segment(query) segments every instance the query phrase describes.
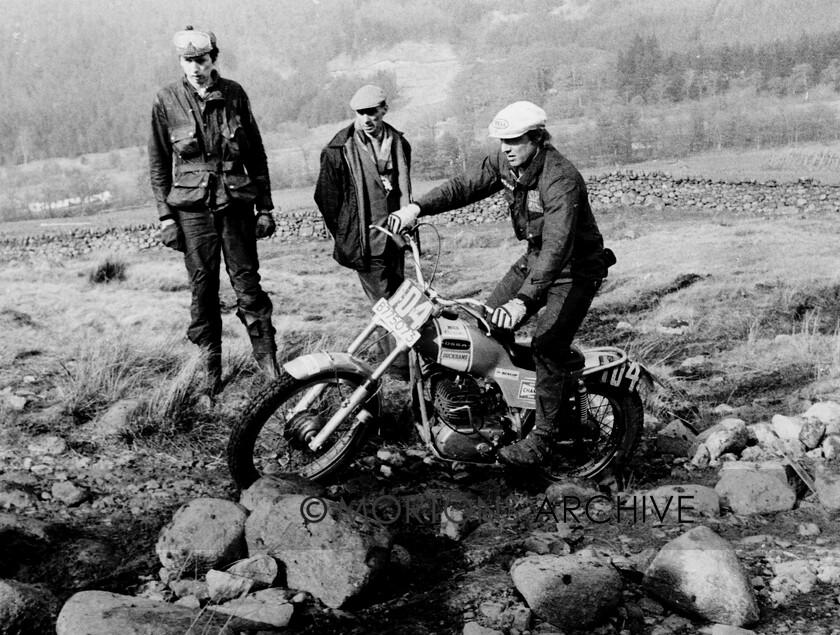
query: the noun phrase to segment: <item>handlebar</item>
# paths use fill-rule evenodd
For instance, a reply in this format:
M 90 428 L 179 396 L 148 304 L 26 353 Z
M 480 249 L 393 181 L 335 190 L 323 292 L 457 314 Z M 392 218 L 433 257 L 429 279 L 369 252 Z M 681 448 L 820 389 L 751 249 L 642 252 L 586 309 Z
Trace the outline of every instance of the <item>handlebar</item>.
M 421 224 L 415 225 L 414 229 L 396 234 L 386 228 L 387 219 L 377 224 L 370 225 L 370 229 L 380 231 L 390 237 L 400 249 L 410 249 L 415 266 L 417 280 L 433 302 L 442 307 L 460 308 L 478 320 L 483 326 L 488 336 L 491 332 L 491 327 L 486 317 L 494 312 L 492 308 L 472 298 L 463 298 L 451 300 L 442 297 L 426 283 L 420 265 L 420 256 L 418 244 L 418 239 L 414 235 Z

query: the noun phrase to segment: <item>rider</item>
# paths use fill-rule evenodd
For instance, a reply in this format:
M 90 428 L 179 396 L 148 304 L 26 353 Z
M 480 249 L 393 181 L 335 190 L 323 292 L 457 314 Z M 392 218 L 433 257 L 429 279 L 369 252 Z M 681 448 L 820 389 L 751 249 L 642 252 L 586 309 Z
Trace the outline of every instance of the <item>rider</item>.
M 545 111 L 531 102 L 518 101 L 502 109 L 489 125 L 489 136 L 501 140 L 498 151 L 492 152 L 465 174 L 443 183 L 414 202 L 389 215 L 388 227 L 395 232 L 410 228 L 420 215 L 432 215 L 463 207 L 504 190 L 517 239 L 527 241 L 527 252 L 516 261 L 490 295 L 487 304 L 494 309 L 490 320 L 497 328 L 514 329 L 544 307 L 537 321 L 532 345 L 536 367 L 536 416 L 534 428 L 525 439 L 500 450 L 500 459 L 510 464 L 527 466 L 542 463 L 550 456 L 550 438 L 571 436 L 558 419 L 565 390 L 569 390 L 570 378 L 563 364 L 570 357 L 572 340 L 615 258 L 606 248 L 590 208 L 586 186 L 579 170 L 550 143 Z

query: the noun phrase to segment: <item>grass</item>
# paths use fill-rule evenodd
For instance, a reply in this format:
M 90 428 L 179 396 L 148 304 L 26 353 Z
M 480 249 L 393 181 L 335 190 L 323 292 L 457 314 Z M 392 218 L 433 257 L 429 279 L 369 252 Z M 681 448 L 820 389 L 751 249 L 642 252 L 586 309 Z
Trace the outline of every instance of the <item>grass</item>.
M 798 399 L 825 399 L 840 395 L 840 279 L 836 276 L 836 220 L 828 215 L 797 219 L 721 218 L 715 214 L 609 208 L 596 211 L 601 229 L 618 259 L 579 334 L 580 345 L 620 345 L 664 379 L 665 386 L 648 400 L 648 411 L 662 418 L 678 417 L 706 425 L 709 411 L 721 401 L 744 408 L 745 416 L 764 417 L 767 413 L 754 407 L 758 397 L 795 393 Z M 89 420 L 128 395 L 142 402 L 124 440 L 175 455 L 220 456 L 231 424 L 261 382 L 244 328 L 231 310 L 223 314 L 225 389 L 212 412 L 197 409 L 198 366 L 196 350 L 183 336 L 189 320 L 190 296 L 178 254 L 141 252 L 119 256 L 131 275 L 121 284 L 90 284 L 87 275 L 113 257 L 102 252 L 63 262 L 64 266 L 14 265 L 0 271 L 0 363 L 0 380 L 13 385 L 25 373 L 35 378 L 40 391 L 53 396 L 76 421 Z M 334 263 L 328 241 L 307 243 L 260 244 L 261 274 L 273 301 L 280 363 L 310 350 L 344 350 L 369 318 L 369 307 L 355 273 Z M 485 298 L 525 247 L 513 239 L 507 222 L 470 227 L 439 228 L 441 255 L 434 286 L 443 296 Z M 708 356 L 710 373 L 694 379 L 674 373 L 685 358 L 701 354 Z M 424 238 L 424 268 L 432 270 L 438 242 L 431 232 Z M 224 278 L 221 293 L 223 306 L 235 307 L 235 296 Z M 661 332 L 661 326 L 686 324 L 683 334 Z M 630 330 L 616 331 L 618 321 L 630 323 Z M 397 404 L 399 394 L 385 400 Z
M 93 284 L 98 284 L 122 281 L 126 281 L 126 263 L 121 260 L 108 257 L 93 270 L 89 275 L 89 281 Z

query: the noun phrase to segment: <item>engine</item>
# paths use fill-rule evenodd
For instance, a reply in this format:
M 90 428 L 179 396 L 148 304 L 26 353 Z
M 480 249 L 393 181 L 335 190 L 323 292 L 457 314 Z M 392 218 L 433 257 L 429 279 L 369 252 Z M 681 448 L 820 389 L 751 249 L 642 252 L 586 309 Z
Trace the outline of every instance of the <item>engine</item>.
M 432 430 L 439 453 L 450 459 L 471 462 L 494 462 L 494 449 L 509 428 L 500 395 L 492 389 L 484 389 L 472 376 L 460 374 L 447 375 L 436 377 L 433 383 L 433 405 L 435 418 Z

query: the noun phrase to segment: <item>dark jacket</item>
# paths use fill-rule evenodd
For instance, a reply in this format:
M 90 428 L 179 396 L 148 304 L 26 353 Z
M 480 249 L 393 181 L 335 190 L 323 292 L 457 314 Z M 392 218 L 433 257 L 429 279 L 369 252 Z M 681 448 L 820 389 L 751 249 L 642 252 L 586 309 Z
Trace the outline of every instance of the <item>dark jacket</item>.
M 260 132 L 252 114 L 249 100 L 243 88 L 237 82 L 214 75 L 215 82 L 204 99 L 200 99 L 185 77 L 162 88 L 158 93 L 153 104 L 149 153 L 151 183 L 160 217 L 173 215 L 172 208 L 197 211 L 222 209 L 236 201 L 256 205 L 259 210 L 273 209 L 267 160 Z
M 338 132 L 322 151 L 320 158 L 320 171 L 314 195 L 314 199 L 334 240 L 333 258 L 343 266 L 358 270 L 367 270 L 370 256 L 370 241 L 369 237 L 370 211 L 359 205 L 359 193 L 365 191 L 360 181 L 364 176 L 354 174 L 348 159 L 348 146 L 355 131 L 354 124 Z M 392 156 L 396 155 L 398 141 L 405 157 L 406 167 L 410 171 L 411 151 L 409 143 L 398 130 L 386 124 L 395 138 L 392 148 Z M 396 189 L 389 198 L 398 210 L 400 196 L 410 197 L 410 192 L 400 193 L 396 182 L 393 183 Z M 410 174 L 405 174 L 403 180 L 410 184 Z
M 508 160 L 501 150 L 486 157 L 478 167 L 462 177 L 457 177 L 438 186 L 417 201 L 423 215 L 435 214 L 463 207 L 503 190 L 508 203 L 515 233 L 518 239 L 528 241 L 529 261 L 533 263 L 519 296 L 532 305 L 541 304 L 548 286 L 559 279 L 606 278 L 608 266 L 614 262 L 611 251 L 604 249 L 603 240 L 592 213 L 584 180 L 576 168 L 550 144 L 545 144 L 517 180 L 512 174 Z

